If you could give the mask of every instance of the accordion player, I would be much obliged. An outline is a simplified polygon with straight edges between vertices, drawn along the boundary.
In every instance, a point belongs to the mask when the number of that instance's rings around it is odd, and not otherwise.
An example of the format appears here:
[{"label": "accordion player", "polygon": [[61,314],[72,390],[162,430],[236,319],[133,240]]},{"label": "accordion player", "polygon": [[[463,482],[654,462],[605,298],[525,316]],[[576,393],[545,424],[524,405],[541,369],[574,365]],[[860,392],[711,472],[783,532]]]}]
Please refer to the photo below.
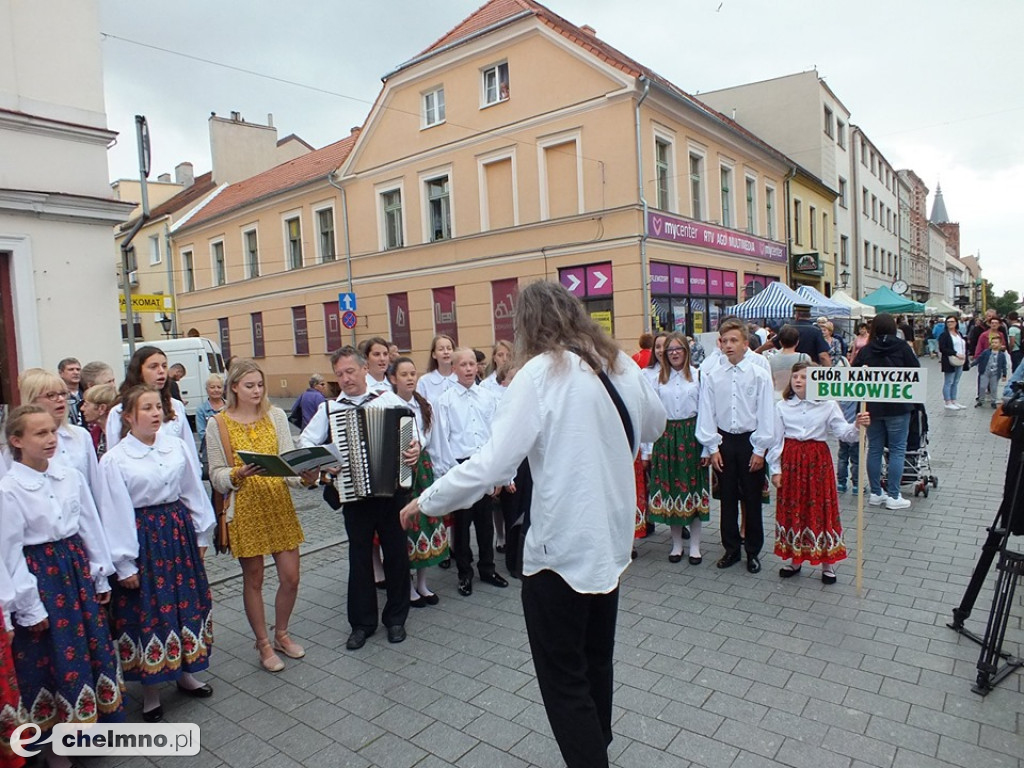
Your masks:
[{"label": "accordion player", "polygon": [[409,449],[415,435],[415,417],[410,409],[403,407],[383,407],[331,410],[328,403],[328,425],[330,442],[337,448],[343,460],[340,471],[332,480],[340,505],[373,497],[392,497],[412,488],[413,468],[403,462],[402,453]]}]

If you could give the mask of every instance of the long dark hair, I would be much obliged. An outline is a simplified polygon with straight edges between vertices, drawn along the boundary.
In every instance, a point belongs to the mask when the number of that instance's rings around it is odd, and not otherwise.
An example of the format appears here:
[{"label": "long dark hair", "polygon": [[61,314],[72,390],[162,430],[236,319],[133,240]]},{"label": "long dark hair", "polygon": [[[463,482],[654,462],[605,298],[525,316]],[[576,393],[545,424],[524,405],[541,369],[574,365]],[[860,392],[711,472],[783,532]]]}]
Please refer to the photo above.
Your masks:
[{"label": "long dark hair", "polygon": [[887,336],[896,334],[897,329],[895,321],[891,314],[883,312],[877,315],[873,320],[871,327],[870,341]]},{"label": "long dark hair", "polygon": [[[131,388],[141,385],[147,385],[142,374],[142,368],[146,361],[154,355],[159,354],[167,360],[167,356],[160,348],[150,345],[146,345],[136,349],[128,365],[125,378],[120,387],[119,398],[123,406],[125,396]],[[159,391],[165,422],[176,419],[176,413],[172,403],[171,388],[171,379],[168,374],[163,386]]]},{"label": "long dark hair", "polygon": [[[432,419],[432,407],[427,399],[414,389],[412,396],[419,406],[423,415],[424,431],[429,431]],[[394,360],[388,368],[387,373],[389,379],[397,375],[397,368],[403,363],[407,363],[411,364],[415,367],[414,361],[408,356],[400,356]],[[392,390],[397,391],[394,383],[392,383]]]}]

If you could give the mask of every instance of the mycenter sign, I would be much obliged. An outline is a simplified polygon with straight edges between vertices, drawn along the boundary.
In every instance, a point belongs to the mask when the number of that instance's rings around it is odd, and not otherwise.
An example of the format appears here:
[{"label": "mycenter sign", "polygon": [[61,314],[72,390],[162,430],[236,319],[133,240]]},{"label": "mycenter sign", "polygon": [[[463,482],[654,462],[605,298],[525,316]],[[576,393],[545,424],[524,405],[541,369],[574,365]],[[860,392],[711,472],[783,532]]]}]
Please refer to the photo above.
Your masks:
[{"label": "mycenter sign", "polygon": [[[174,301],[172,296],[160,294],[132,294],[131,299],[133,312],[174,312]],[[122,313],[125,311],[125,299],[123,294],[119,294],[119,308]]]},{"label": "mycenter sign", "polygon": [[813,400],[829,400],[912,403],[926,401],[926,370],[918,368],[824,367],[807,367],[807,398]]}]

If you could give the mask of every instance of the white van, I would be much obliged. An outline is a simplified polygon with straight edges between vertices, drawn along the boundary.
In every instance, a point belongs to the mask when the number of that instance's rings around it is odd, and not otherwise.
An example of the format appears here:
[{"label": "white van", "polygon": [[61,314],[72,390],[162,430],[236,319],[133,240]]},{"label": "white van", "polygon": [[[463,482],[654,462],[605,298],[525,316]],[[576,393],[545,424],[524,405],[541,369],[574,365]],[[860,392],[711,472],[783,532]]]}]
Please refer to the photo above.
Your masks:
[{"label": "white van", "polygon": [[[208,338],[200,337],[188,337],[147,342],[137,342],[136,348],[143,346],[154,346],[164,352],[167,357],[169,367],[176,363],[182,364],[187,372],[178,384],[188,417],[193,420],[197,409],[206,398],[206,382],[212,372],[224,375],[225,370],[224,361],[218,343]],[[126,367],[130,359],[128,343],[124,343],[123,348],[124,363]]]}]

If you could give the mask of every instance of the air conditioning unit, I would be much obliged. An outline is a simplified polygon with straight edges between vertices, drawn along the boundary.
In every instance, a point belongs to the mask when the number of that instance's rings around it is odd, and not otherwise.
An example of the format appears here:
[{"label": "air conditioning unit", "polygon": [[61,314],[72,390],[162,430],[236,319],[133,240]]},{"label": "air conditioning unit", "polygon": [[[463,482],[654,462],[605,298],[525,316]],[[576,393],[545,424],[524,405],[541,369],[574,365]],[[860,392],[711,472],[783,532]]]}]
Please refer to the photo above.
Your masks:
[{"label": "air conditioning unit", "polygon": [[130,287],[137,287],[139,284],[138,279],[138,275],[137,270],[133,270],[128,273],[128,279]]}]

